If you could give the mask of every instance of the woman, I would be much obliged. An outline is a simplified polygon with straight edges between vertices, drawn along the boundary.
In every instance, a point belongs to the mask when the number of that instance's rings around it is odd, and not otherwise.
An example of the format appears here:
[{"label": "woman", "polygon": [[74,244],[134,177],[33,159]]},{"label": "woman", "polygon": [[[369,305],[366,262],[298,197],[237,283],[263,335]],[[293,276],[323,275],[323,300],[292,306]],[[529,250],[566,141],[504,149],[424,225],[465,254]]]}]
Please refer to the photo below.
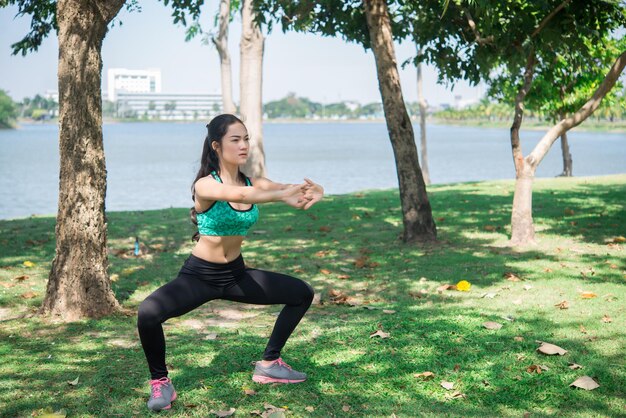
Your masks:
[{"label": "woman", "polygon": [[258,203],[281,201],[295,208],[308,209],[323,197],[323,188],[307,179],[300,185],[279,184],[262,177],[249,179],[238,169],[248,159],[249,141],[247,131],[242,121],[232,115],[224,114],[216,117],[207,125],[208,133],[204,143],[200,169],[192,187],[194,206],[191,210],[192,221],[199,227],[193,238],[197,243],[175,279],[156,290],[141,303],[138,312],[138,330],[151,375],[151,394],[147,407],[155,411],[171,408],[171,403],[177,396],[167,371],[165,361],[165,342],[161,323],[170,318],[180,316],[213,299],[222,299],[255,304],[285,304],[277,319],[261,361],[256,362],[252,380],[259,383],[297,383],[306,380],[306,374],[294,370],[281,359],[280,353],[287,340],[311,304],[314,292],[311,286],[304,281],[283,274],[246,268],[241,253],[242,241],[248,230],[258,219]]}]

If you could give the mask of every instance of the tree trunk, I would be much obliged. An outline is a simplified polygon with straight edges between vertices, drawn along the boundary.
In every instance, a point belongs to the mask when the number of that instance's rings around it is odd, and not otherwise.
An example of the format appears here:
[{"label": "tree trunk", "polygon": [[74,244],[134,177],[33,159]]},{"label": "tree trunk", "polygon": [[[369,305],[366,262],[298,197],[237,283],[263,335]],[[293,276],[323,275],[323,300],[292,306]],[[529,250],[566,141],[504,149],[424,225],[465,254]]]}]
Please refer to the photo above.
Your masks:
[{"label": "tree trunk", "polygon": [[106,173],[102,133],[101,71],[102,67],[101,48],[109,23],[124,4],[124,0],[112,0],[95,2],[84,0],[58,0],[57,13],[59,48],[58,81],[60,109],[59,114],[60,177],[59,190],[59,202],[56,226],[56,251],[49,277],[45,299],[40,310],[42,314],[59,316],[69,321],[87,317],[100,317],[117,311],[120,307],[111,289],[108,274],[106,219],[105,212]]},{"label": "tree trunk", "polygon": [[571,153],[570,154],[567,133],[568,132],[564,132],[561,136],[561,144],[563,160],[563,171],[560,176],[568,177],[572,177],[572,165],[573,165]]},{"label": "tree trunk", "polygon": [[534,49],[531,50],[527,58],[527,62],[524,77],[524,82],[517,95],[515,101],[515,111],[514,120],[510,132],[510,136],[515,169],[516,173],[516,181],[511,220],[511,225],[512,235],[509,244],[513,246],[518,245],[535,244],[534,227],[532,217],[532,184],[535,172],[535,167],[528,165],[527,161],[524,159],[519,136],[519,131],[522,123],[523,117],[524,106],[523,102],[532,84],[535,61]]},{"label": "tree trunk", "polygon": [[257,177],[266,175],[265,164],[265,156],[263,146],[262,115],[262,81],[264,38],[259,27],[254,20],[255,13],[252,7],[252,0],[242,0],[242,31],[240,47],[241,54],[240,73],[240,113],[247,128],[250,140],[249,158],[243,169],[248,176]]},{"label": "tree trunk", "polygon": [[[424,98],[422,84],[423,84],[422,75],[422,64],[418,62],[417,69],[417,91],[420,114],[420,133],[421,155],[421,169],[426,186],[431,184],[429,173],[427,153],[426,132],[426,118],[427,104]],[[422,51],[418,49],[418,55],[422,55]]]},{"label": "tree trunk", "polygon": [[387,6],[385,0],[365,0],[363,3],[369,31],[372,49],[375,57],[377,72],[387,126],[393,149],[399,183],[399,188],[403,217],[404,232],[403,237],[404,242],[432,241],[436,240],[436,226],[432,216],[432,212],[419,164],[413,129],[403,98],[393,43],[392,34]]},{"label": "tree trunk", "polygon": [[237,112],[233,101],[232,94],[232,73],[230,57],[228,49],[228,30],[230,18],[230,0],[221,0],[220,4],[219,21],[219,27],[218,36],[211,39],[219,53],[221,66],[221,86],[223,102],[223,112],[232,114]]},{"label": "tree trunk", "polygon": [[[546,133],[527,157],[520,159],[520,174],[517,179],[513,208],[512,226],[517,225],[517,236],[514,232],[511,240],[511,244],[522,244],[532,242],[529,235],[524,235],[525,230],[532,230],[532,217],[530,212],[526,210],[526,205],[532,208],[531,202],[532,192],[531,181],[536,169],[545,156],[556,139],[588,118],[598,107],[605,96],[614,86],[620,75],[626,66],[626,50],[617,59],[592,97],[576,112],[568,118],[563,119]],[[527,221],[530,221],[530,229],[528,227]]]}]

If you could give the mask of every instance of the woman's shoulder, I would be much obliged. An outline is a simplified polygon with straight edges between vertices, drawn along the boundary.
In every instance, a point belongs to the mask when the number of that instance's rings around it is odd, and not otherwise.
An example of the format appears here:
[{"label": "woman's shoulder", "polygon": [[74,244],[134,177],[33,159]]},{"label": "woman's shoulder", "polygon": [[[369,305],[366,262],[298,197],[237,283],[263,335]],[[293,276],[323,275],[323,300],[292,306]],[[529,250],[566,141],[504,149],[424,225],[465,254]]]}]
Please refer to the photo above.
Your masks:
[{"label": "woman's shoulder", "polygon": [[207,176],[199,178],[194,184],[194,189],[198,187],[210,187],[214,185],[219,183],[211,174],[207,175]]}]

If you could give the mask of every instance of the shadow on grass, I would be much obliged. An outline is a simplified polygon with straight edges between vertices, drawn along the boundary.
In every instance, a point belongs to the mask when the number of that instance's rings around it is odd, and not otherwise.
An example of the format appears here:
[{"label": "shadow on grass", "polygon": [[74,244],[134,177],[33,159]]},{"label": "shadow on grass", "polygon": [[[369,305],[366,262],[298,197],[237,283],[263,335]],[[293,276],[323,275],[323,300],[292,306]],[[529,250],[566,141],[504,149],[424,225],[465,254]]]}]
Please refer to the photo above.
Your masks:
[{"label": "shadow on grass", "polygon": [[[286,405],[295,416],[391,416],[441,415],[470,416],[518,416],[525,411],[540,415],[617,416],[623,405],[623,375],[614,367],[622,363],[621,355],[608,357],[596,352],[581,340],[553,341],[561,325],[538,317],[508,324],[498,332],[481,329],[480,310],[469,310],[443,300],[436,306],[423,304],[402,310],[392,317],[379,311],[343,306],[314,306],[284,349],[283,357],[296,368],[309,373],[309,381],[296,385],[259,385],[251,382],[252,361],[258,359],[267,340],[268,328],[260,332],[242,327],[238,329],[218,329],[219,340],[205,341],[204,334],[214,330],[193,331],[177,323],[166,326],[170,371],[180,397],[170,412],[178,416],[206,416],[211,409],[224,410],[233,407],[244,413],[262,409],[265,401],[277,406]],[[148,394],[146,363],[135,337],[133,319],[112,317],[105,320],[63,325],[49,324],[33,320],[19,336],[0,329],[3,364],[3,388],[3,416],[21,416],[45,407],[64,408],[70,415],[123,416],[143,415]],[[567,368],[568,361],[578,361],[587,357],[584,374],[596,377],[603,386],[593,394],[566,388],[580,373]],[[565,347],[569,352],[565,357],[543,357],[535,353],[535,339],[552,341]],[[455,382],[455,389],[466,395],[466,399],[446,399],[447,392],[438,384],[443,380]],[[378,322],[392,335],[389,339],[370,338],[368,334],[377,328]],[[550,369],[540,374],[530,374],[525,369],[532,364],[546,365]],[[435,380],[425,381],[414,377],[415,372],[435,372]],[[244,388],[254,388],[258,394],[249,397],[243,393]],[[524,341],[515,341],[513,337],[519,333],[526,335]],[[306,406],[314,406],[316,413],[306,413]],[[81,378],[77,386],[68,385],[77,377]],[[623,340],[625,336],[622,330],[615,335]],[[312,329],[324,330],[313,337]]]}]

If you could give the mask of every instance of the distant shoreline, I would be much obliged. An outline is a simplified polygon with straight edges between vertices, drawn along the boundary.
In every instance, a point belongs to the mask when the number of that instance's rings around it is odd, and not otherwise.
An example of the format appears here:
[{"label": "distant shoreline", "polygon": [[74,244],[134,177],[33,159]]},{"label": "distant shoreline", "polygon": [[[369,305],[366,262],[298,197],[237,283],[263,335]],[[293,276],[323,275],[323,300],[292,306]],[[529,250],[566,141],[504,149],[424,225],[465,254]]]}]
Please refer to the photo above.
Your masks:
[{"label": "distant shoreline", "polygon": [[[341,124],[348,123],[385,123],[385,118],[367,119],[318,119],[296,118],[276,118],[274,119],[264,119],[262,123],[273,124],[302,124],[333,123]],[[510,128],[510,123],[506,121],[464,120],[466,121],[440,119],[436,118],[428,118],[427,123],[435,125],[462,127],[495,128]],[[603,132],[610,133],[626,133],[626,120],[611,123],[607,122],[596,123],[592,122],[586,123],[585,122],[569,131]],[[103,124],[134,123],[178,123],[183,124],[202,123],[202,120],[191,121],[187,120],[182,121],[174,120],[135,120],[108,118],[103,118]],[[538,131],[550,129],[553,125],[546,125],[530,121],[522,125],[522,130],[527,130]],[[54,119],[46,121],[34,121],[21,119],[16,125],[16,130],[21,125],[47,125],[58,124],[58,119]],[[411,119],[414,126],[420,122],[416,119]]]}]

